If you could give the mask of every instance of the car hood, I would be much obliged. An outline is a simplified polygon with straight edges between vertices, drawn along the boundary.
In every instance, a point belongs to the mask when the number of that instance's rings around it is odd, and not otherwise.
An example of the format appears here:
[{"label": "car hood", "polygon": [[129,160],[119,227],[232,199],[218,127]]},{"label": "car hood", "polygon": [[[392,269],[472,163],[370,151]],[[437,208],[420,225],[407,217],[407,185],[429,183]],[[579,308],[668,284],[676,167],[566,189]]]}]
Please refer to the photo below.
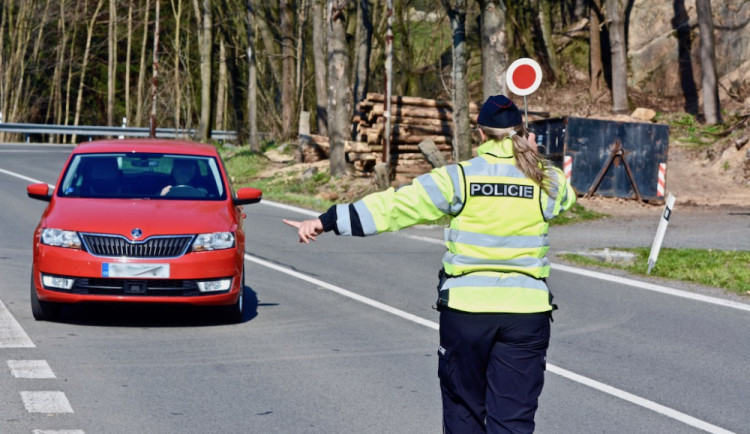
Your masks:
[{"label": "car hood", "polygon": [[237,223],[234,218],[233,207],[225,201],[194,201],[137,199],[133,200],[112,199],[54,198],[43,221],[43,226],[48,227],[83,232],[117,234],[132,238],[131,232],[136,228],[142,231],[141,239],[154,235],[191,234],[225,231],[235,231]]}]

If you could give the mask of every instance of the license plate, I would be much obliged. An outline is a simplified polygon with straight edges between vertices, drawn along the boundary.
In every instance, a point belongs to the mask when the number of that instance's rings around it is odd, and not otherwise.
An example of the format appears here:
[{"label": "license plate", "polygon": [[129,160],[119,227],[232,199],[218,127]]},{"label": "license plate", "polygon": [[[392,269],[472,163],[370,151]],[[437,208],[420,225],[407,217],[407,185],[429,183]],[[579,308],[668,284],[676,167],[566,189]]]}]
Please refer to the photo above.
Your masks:
[{"label": "license plate", "polygon": [[102,277],[121,278],[170,278],[170,268],[169,264],[142,264],[120,263],[102,263]]}]

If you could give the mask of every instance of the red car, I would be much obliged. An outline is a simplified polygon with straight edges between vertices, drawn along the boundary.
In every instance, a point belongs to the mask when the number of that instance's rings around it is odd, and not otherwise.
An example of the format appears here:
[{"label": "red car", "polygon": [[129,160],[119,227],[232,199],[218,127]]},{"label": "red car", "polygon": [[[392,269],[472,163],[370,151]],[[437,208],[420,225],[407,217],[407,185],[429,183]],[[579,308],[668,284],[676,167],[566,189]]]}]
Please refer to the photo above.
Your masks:
[{"label": "red car", "polygon": [[242,205],[260,202],[262,193],[259,189],[243,188],[233,192],[224,166],[215,148],[206,144],[155,139],[105,140],[80,144],[72,152],[52,193],[46,184],[27,185],[28,197],[49,202],[34,233],[31,281],[31,309],[36,320],[58,319],[63,304],[83,302],[116,302],[177,303],[206,306],[222,306],[228,322],[242,322],[243,312],[245,234],[243,228]]}]

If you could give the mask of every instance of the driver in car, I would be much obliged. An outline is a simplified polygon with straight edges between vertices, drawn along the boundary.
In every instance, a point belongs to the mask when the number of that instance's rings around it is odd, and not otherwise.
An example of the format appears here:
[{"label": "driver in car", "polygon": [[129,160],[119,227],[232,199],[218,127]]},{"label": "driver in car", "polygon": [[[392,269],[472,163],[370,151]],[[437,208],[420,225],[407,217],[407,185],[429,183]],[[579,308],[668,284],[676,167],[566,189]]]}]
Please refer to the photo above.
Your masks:
[{"label": "driver in car", "polygon": [[180,186],[192,186],[192,182],[197,170],[196,167],[195,162],[184,159],[175,159],[173,163],[172,172],[172,178],[173,182],[162,188],[160,195],[163,196],[168,194],[172,188]]}]

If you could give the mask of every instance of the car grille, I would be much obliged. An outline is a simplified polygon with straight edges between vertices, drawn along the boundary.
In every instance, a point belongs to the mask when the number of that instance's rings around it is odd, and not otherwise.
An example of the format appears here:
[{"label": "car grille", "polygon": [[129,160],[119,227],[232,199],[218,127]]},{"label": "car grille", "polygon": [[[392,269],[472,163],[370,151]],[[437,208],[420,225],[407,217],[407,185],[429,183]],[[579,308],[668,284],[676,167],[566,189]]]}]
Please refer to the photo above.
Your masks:
[{"label": "car grille", "polygon": [[[127,279],[105,278],[76,278],[75,283],[70,292],[79,294],[102,295],[124,295],[147,296],[196,296],[203,295],[199,290],[195,281],[191,280],[167,279]],[[215,292],[211,294],[216,294],[220,292]]]},{"label": "car grille", "polygon": [[177,257],[183,255],[188,249],[193,238],[192,236],[155,236],[142,241],[131,241],[124,237],[115,235],[87,234],[81,234],[83,243],[87,251],[96,256],[122,257],[143,258],[160,258]]}]

